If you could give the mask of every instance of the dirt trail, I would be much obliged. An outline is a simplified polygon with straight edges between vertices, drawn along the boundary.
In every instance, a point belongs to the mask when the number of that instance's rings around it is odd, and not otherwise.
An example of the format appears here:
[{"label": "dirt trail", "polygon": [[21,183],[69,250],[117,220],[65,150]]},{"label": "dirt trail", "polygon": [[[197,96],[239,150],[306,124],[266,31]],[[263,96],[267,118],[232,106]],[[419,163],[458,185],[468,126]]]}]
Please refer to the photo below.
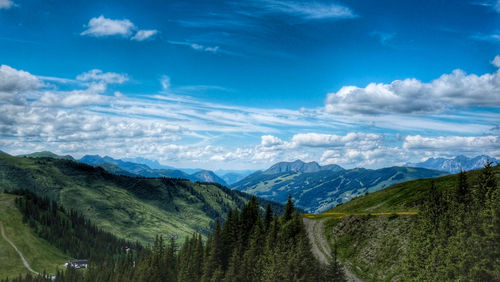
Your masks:
[{"label": "dirt trail", "polygon": [[11,242],[5,234],[2,222],[0,222],[0,229],[2,237],[12,246],[19,255],[25,267],[31,272],[38,275],[39,273],[32,269],[27,261],[23,255],[12,241]]},{"label": "dirt trail", "polygon": [[[310,241],[312,246],[312,251],[315,256],[321,263],[325,264],[329,264],[331,249],[325,235],[324,219],[313,220],[306,218],[302,218]],[[363,282],[353,274],[348,268],[344,266],[344,272],[348,281],[353,282]]]}]

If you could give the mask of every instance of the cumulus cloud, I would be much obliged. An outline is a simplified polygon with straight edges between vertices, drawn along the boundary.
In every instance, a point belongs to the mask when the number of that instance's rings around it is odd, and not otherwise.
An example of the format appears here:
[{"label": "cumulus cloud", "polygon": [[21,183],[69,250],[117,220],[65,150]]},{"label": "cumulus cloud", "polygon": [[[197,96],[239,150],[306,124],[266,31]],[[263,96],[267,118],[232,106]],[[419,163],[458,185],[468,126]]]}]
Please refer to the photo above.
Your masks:
[{"label": "cumulus cloud", "polygon": [[0,0],[0,9],[8,9],[14,6],[15,5],[13,1],[9,0]]},{"label": "cumulus cloud", "polygon": [[17,70],[9,66],[5,65],[0,65],[0,103],[15,104],[19,105],[25,103],[26,96],[27,92],[33,91],[39,89],[43,84],[37,77],[27,72],[21,70]]},{"label": "cumulus cloud", "polygon": [[400,148],[383,146],[367,150],[352,148],[348,148],[344,150],[325,150],[321,156],[320,161],[327,164],[339,164],[344,166],[359,167],[370,167],[379,164],[395,163],[405,159],[406,155]]},{"label": "cumulus cloud", "polygon": [[157,34],[159,32],[156,30],[140,30],[130,39],[132,40],[139,41],[143,41],[151,38]]},{"label": "cumulus cloud", "polygon": [[264,147],[269,147],[281,145],[284,143],[281,139],[271,135],[263,135],[265,136],[261,136],[261,145]]},{"label": "cumulus cloud", "polygon": [[[491,129],[498,122],[498,114],[490,112],[468,112],[445,116],[437,123],[415,116],[394,123],[394,116],[360,116],[357,124],[352,117],[327,115],[320,109],[303,109],[299,111],[283,109],[265,109],[212,103],[176,94],[176,87],[172,87],[168,75],[161,78],[162,86],[168,95],[135,96],[123,94],[116,89],[108,90],[106,85],[125,83],[128,79],[127,74],[111,73],[96,69],[81,74],[69,84],[66,79],[52,78],[48,80],[8,66],[0,66],[0,115],[0,148],[9,152],[25,153],[31,151],[50,150],[63,153],[99,153],[118,157],[131,156],[143,156],[186,167],[195,164],[208,168],[218,166],[263,168],[277,161],[292,161],[296,159],[307,161],[319,161],[323,164],[336,163],[346,167],[379,167],[414,161],[423,157],[488,154],[494,157],[500,156],[499,139]],[[363,131],[367,130],[363,125],[373,120],[380,128],[392,128],[382,135],[374,125],[372,133]],[[432,137],[438,134],[444,135],[442,128],[458,127],[462,128],[445,132],[454,136]],[[410,131],[415,132],[412,136],[396,135],[399,130],[402,135]],[[474,134],[478,136],[457,136],[460,134]],[[59,84],[64,84],[63,90],[58,89]],[[464,129],[473,128],[477,131],[468,131]]]},{"label": "cumulus cloud", "polygon": [[425,114],[442,112],[452,108],[465,108],[471,106],[477,106],[500,107],[500,71],[484,74],[480,76],[473,74],[467,74],[461,70],[455,70],[450,74],[445,74],[429,83],[424,83],[414,78],[394,81],[390,84],[378,83],[371,83],[364,88],[353,86],[344,86],[338,92],[328,94],[326,101],[326,111],[331,113],[348,115],[349,114]]},{"label": "cumulus cloud", "polygon": [[0,65],[0,92],[19,92],[38,89],[42,84],[39,79],[35,76],[29,73],[22,70],[17,70],[9,66],[5,65]]},{"label": "cumulus cloud", "polygon": [[119,20],[115,20],[106,18],[102,15],[95,18],[90,19],[86,30],[81,33],[81,35],[86,35],[98,37],[111,36],[116,35],[126,37],[130,36],[132,32],[135,28],[135,25],[131,21],[127,19]]},{"label": "cumulus cloud", "polygon": [[326,19],[335,19],[352,18],[356,16],[350,8],[338,4],[328,3],[330,4],[307,1],[292,1],[270,0],[263,0],[264,8],[272,12],[288,14],[311,20]]},{"label": "cumulus cloud", "polygon": [[103,72],[102,70],[98,69],[94,69],[87,72],[81,74],[76,77],[77,80],[87,82],[91,81],[98,82],[102,82],[108,84],[121,84],[127,81],[128,81],[128,76],[125,74],[121,74],[110,72]]},{"label": "cumulus cloud", "polygon": [[[80,33],[81,35],[86,36],[101,37],[116,36],[120,36],[125,38],[129,38],[135,41],[142,41],[153,38],[158,32],[156,29],[143,29],[137,30],[138,29],[135,24],[128,19],[121,19],[121,20],[105,18],[102,14],[101,16],[92,18],[89,21],[87,25],[87,29]],[[135,35],[132,36],[136,30]]]}]

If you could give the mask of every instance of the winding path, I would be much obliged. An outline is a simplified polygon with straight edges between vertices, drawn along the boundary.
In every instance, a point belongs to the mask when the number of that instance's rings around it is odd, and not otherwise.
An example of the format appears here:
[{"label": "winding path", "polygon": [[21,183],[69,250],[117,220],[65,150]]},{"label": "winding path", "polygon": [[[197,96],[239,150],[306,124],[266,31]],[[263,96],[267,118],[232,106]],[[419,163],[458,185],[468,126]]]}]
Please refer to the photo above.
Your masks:
[{"label": "winding path", "polygon": [[[329,264],[331,249],[325,235],[324,219],[316,220],[312,220],[308,218],[302,218],[308,235],[309,240],[311,243],[312,251],[315,256],[321,263],[325,264]],[[363,282],[358,278],[344,265],[343,267],[348,282]]]},{"label": "winding path", "polygon": [[39,273],[32,269],[30,265],[23,255],[12,241],[11,242],[5,234],[2,222],[0,222],[0,229],[2,237],[12,246],[19,255],[25,267],[31,272],[37,275],[39,274]]}]

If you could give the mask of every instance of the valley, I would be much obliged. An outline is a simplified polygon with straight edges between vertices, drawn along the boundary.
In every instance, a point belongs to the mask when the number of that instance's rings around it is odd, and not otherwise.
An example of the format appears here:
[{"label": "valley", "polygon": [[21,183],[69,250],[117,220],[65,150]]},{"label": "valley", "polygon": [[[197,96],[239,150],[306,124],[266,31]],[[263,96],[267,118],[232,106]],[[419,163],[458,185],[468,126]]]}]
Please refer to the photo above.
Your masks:
[{"label": "valley", "polygon": [[257,172],[232,185],[231,188],[242,191],[267,199],[284,203],[290,193],[297,206],[311,213],[318,213],[323,212],[335,206],[365,194],[374,192],[398,183],[423,178],[432,178],[448,174],[440,171],[418,168],[392,167],[374,170],[359,168],[346,170],[338,166],[320,166],[316,163],[304,163],[300,161],[289,163],[279,163],[264,171]]}]

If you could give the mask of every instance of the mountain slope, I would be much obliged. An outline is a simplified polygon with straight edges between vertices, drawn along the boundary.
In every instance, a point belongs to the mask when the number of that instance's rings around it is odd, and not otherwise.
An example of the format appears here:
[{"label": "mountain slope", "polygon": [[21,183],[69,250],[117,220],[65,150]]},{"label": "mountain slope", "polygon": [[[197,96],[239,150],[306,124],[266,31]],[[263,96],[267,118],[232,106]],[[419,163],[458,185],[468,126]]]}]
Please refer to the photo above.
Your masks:
[{"label": "mountain slope", "polygon": [[65,155],[63,156],[55,154],[49,151],[43,151],[39,152],[36,152],[24,155],[20,155],[24,157],[37,158],[45,158],[43,157],[59,159],[74,160],[74,158],[73,157],[69,155]]},{"label": "mountain slope", "polygon": [[[62,265],[70,259],[67,255],[51,245],[46,241],[38,237],[31,229],[28,224],[24,223],[22,215],[15,206],[14,200],[17,196],[0,193],[0,224],[2,224],[6,237],[15,245],[25,258],[29,264],[35,271],[40,272],[45,270],[54,275],[57,268],[62,268]],[[0,235],[0,279],[11,278],[21,274],[30,272],[24,265],[19,255],[11,245]]]},{"label": "mountain slope", "polygon": [[209,182],[218,183],[222,185],[227,186],[226,182],[221,178],[214,173],[214,172],[206,170],[202,170],[191,175],[190,176],[189,178],[193,181]]},{"label": "mountain slope", "polygon": [[[229,210],[242,206],[251,196],[215,184],[195,183],[185,180],[162,178],[135,178],[110,174],[103,169],[72,161],[47,158],[37,159],[14,157],[0,153],[0,190],[27,189],[39,195],[46,196],[58,202],[64,206],[74,208],[102,228],[122,238],[150,243],[156,235],[177,235],[182,239],[196,231],[206,235],[214,225],[216,218],[224,218]],[[282,206],[273,203],[273,209],[279,214],[282,210]],[[259,203],[265,207],[268,202],[259,198]]]},{"label": "mountain slope", "polygon": [[409,163],[404,166],[411,167],[418,167],[444,171],[451,173],[457,173],[462,170],[467,171],[483,168],[485,164],[489,161],[496,163],[500,162],[494,158],[484,155],[471,158],[462,155],[456,157],[452,159],[438,158],[430,158],[424,162],[416,163]]},{"label": "mountain slope", "polygon": [[[320,212],[368,192],[373,192],[394,184],[414,179],[437,177],[447,173],[420,168],[413,168],[393,167],[374,170],[357,168],[348,170],[341,169],[334,167],[330,170],[326,170],[322,167],[314,169],[310,166],[304,169],[304,166],[294,164],[290,165],[278,164],[263,172],[257,172],[230,186],[234,189],[256,195],[263,198],[283,203],[287,200],[288,194],[291,194],[297,206],[309,212],[315,213]],[[300,170],[309,171],[313,170],[315,172],[304,172]],[[276,171],[285,171],[279,173]]]},{"label": "mountain slope", "polygon": [[[319,215],[307,215],[310,219],[321,222],[325,227],[325,235],[331,247],[336,244],[339,257],[347,267],[363,280],[372,281],[397,281],[402,279],[401,274],[403,269],[405,254],[416,217],[413,213],[417,212],[424,199],[428,198],[429,191],[432,181],[439,192],[451,191],[457,187],[459,180],[458,175],[450,175],[437,178],[414,180],[398,184],[367,195],[356,198],[347,203],[339,205]],[[476,186],[479,181],[482,170],[467,172],[468,185]],[[500,166],[495,166],[493,170],[497,180],[500,180]]]},{"label": "mountain slope", "polygon": [[267,174],[276,174],[288,172],[293,172],[312,173],[322,171],[322,170],[339,171],[343,170],[343,168],[337,165],[333,165],[321,166],[316,162],[312,162],[306,163],[300,160],[297,160],[293,162],[280,162],[275,164],[262,173]]}]

